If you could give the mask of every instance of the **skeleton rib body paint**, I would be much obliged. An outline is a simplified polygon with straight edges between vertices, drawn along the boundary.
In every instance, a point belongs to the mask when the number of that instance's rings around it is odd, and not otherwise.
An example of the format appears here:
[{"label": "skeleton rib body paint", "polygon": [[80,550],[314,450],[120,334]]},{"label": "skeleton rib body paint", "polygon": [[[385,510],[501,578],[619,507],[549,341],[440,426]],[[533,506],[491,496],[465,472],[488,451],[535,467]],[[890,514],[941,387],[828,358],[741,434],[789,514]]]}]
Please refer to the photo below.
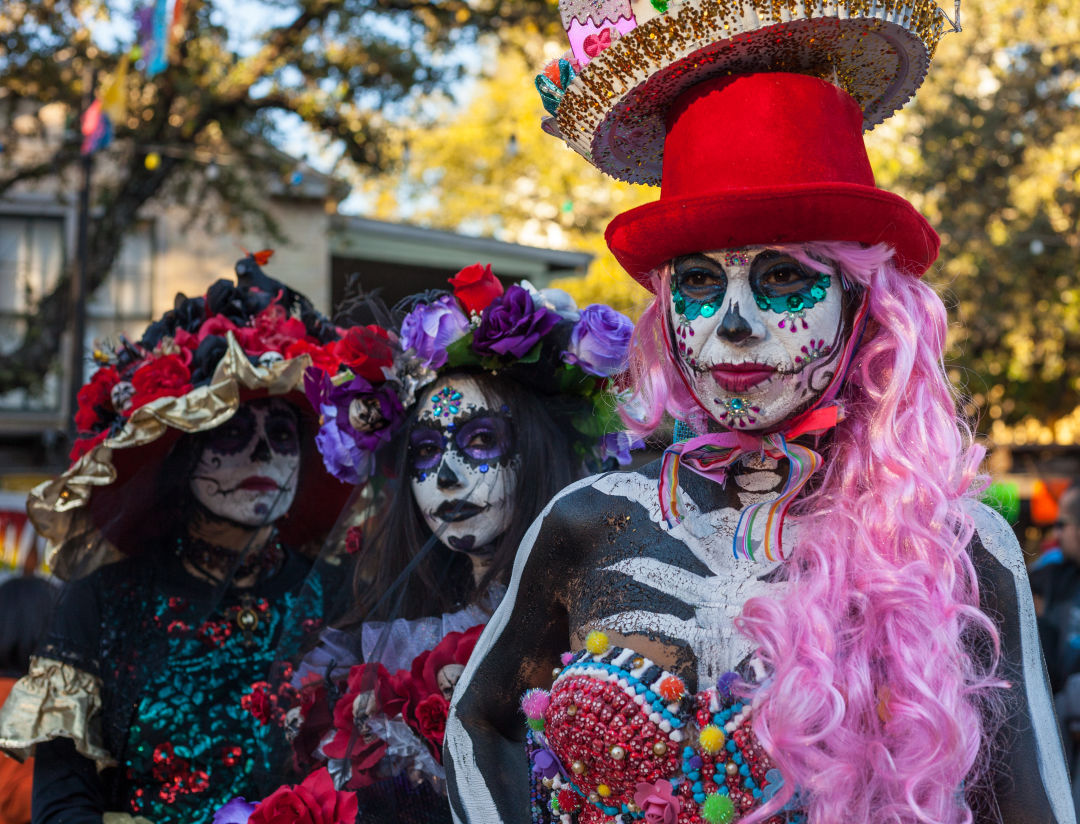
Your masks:
[{"label": "skeleton rib body paint", "polygon": [[760,430],[774,427],[809,407],[825,390],[842,350],[845,331],[843,291],[837,277],[812,269],[781,250],[757,246],[742,249],[694,254],[671,262],[669,316],[675,358],[699,404],[712,418],[727,428]]},{"label": "skeleton rib body paint", "polygon": [[483,556],[510,524],[513,512],[513,494],[517,487],[518,461],[514,442],[513,423],[505,406],[496,406],[487,398],[473,379],[460,375],[445,379],[431,386],[422,400],[421,411],[409,437],[409,460],[414,498],[428,526],[448,548],[475,556]]},{"label": "skeleton rib body paint", "polygon": [[255,527],[273,523],[287,512],[295,497],[300,464],[299,423],[296,409],[280,399],[264,399],[241,405],[231,419],[219,427],[202,435],[202,449],[190,482],[190,489],[196,500],[213,515],[242,526]]}]

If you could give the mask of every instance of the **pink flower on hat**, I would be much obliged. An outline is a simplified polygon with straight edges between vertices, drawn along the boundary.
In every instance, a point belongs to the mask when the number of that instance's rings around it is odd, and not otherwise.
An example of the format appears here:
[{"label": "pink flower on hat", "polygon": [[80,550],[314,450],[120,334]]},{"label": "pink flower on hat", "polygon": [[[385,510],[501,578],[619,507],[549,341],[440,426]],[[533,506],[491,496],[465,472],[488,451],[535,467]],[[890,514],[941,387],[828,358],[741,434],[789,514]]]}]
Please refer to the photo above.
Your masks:
[{"label": "pink flower on hat", "polygon": [[662,779],[653,784],[643,782],[637,784],[634,798],[635,804],[644,812],[644,819],[647,824],[676,824],[678,815],[681,809],[681,801],[674,796],[670,782]]}]

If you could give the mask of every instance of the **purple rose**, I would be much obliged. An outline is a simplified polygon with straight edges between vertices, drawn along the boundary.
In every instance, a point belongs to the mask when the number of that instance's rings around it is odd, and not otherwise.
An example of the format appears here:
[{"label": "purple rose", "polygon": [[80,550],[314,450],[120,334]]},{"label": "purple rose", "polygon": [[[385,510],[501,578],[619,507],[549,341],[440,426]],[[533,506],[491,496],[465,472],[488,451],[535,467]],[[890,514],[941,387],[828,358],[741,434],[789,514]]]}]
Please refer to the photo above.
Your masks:
[{"label": "purple rose", "polygon": [[544,307],[537,307],[528,291],[516,284],[509,287],[504,294],[496,299],[484,309],[479,327],[475,330],[472,348],[479,355],[523,357],[545,335],[557,325],[560,319],[558,314]]},{"label": "purple rose", "polygon": [[374,388],[365,378],[357,377],[336,387],[326,373],[314,367],[305,372],[305,391],[313,406],[320,411],[321,426],[316,437],[316,443],[328,471],[342,481],[355,484],[366,480],[372,470],[374,453],[383,444],[389,441],[404,415],[404,410],[395,392],[386,384]]},{"label": "purple rose", "polygon": [[469,322],[452,295],[441,295],[434,303],[417,305],[405,318],[401,327],[402,347],[407,350],[412,350],[425,366],[437,369],[445,365],[447,358],[446,347],[469,332]]},{"label": "purple rose", "polygon": [[568,348],[563,357],[564,361],[576,365],[589,374],[601,377],[608,377],[622,371],[626,367],[627,355],[634,324],[629,318],[604,304],[593,304],[580,311],[580,320],[573,327]]},{"label": "purple rose", "polygon": [[248,820],[256,805],[248,802],[242,797],[235,797],[217,810],[212,818],[212,824],[247,824]]}]

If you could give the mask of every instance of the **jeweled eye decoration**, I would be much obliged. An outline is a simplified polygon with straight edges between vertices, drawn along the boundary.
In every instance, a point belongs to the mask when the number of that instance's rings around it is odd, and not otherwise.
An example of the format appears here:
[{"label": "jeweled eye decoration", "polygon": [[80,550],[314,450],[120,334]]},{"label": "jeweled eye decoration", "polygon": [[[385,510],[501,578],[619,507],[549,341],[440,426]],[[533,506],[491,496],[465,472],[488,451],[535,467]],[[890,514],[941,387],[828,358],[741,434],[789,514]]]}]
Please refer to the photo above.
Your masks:
[{"label": "jeweled eye decoration", "polygon": [[460,410],[459,403],[462,396],[461,392],[446,386],[439,392],[431,397],[432,408],[432,412],[435,417],[442,417],[447,418],[458,414]]},{"label": "jeweled eye decoration", "polygon": [[[678,350],[685,358],[691,351],[687,339],[695,335],[692,322],[700,317],[709,318],[715,314],[721,305],[727,289],[727,276],[712,260],[701,257],[676,262],[672,293],[672,305],[679,316],[675,328]],[[689,365],[694,366],[695,362],[691,360]]]},{"label": "jeweled eye decoration", "polygon": [[751,283],[757,306],[763,311],[772,311],[782,316],[778,328],[786,328],[795,333],[800,323],[803,329],[809,328],[805,318],[806,311],[824,299],[832,282],[829,274],[810,270],[791,259],[780,258],[761,270],[751,273]]}]

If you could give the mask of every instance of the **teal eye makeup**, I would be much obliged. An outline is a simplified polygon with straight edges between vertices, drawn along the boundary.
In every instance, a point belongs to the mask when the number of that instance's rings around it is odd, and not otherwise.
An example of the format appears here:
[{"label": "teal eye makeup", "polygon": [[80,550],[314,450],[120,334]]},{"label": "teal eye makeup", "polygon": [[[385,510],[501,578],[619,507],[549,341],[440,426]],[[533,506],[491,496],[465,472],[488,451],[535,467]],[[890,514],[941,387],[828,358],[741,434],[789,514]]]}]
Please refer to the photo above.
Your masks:
[{"label": "teal eye makeup", "polygon": [[750,284],[758,307],[763,311],[771,311],[782,316],[778,326],[795,332],[798,324],[804,329],[808,328],[804,313],[824,299],[831,284],[830,275],[812,270],[787,255],[767,254],[758,255],[750,274]]},{"label": "teal eye makeup", "polygon": [[720,307],[727,289],[727,276],[719,264],[703,256],[692,256],[677,260],[674,266],[672,300],[675,310],[687,321],[692,321],[700,317],[712,317]]}]

